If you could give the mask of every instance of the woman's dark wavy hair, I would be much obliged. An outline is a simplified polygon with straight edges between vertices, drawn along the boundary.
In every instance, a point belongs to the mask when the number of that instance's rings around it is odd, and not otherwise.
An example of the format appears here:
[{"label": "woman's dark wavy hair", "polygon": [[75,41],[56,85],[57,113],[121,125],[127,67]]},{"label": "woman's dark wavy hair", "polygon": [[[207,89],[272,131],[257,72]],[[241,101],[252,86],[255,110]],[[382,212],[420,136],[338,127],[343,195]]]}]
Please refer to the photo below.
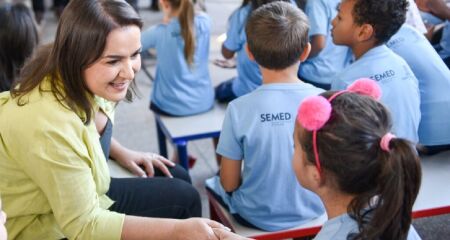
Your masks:
[{"label": "woman's dark wavy hair", "polygon": [[[91,120],[93,115],[93,94],[87,87],[84,77],[84,71],[101,57],[105,48],[108,34],[116,28],[133,25],[142,28],[142,21],[140,17],[130,5],[123,0],[78,0],[69,2],[60,19],[54,43],[39,50],[29,62],[23,68],[19,81],[14,84],[11,91],[12,97],[18,97],[17,101],[19,105],[27,104],[22,97],[40,85],[44,78],[48,77],[51,87],[51,91],[58,101],[63,105],[78,113],[85,113],[84,123],[88,124]],[[133,84],[126,95],[126,100],[131,100],[134,92]]]},{"label": "woman's dark wavy hair", "polygon": [[[322,174],[326,176],[327,182],[332,182],[340,192],[356,196],[348,207],[348,213],[357,223],[360,231],[356,234],[349,235],[348,239],[368,240],[387,239],[406,240],[412,219],[412,208],[420,187],[421,179],[421,168],[418,156],[412,144],[406,140],[399,138],[392,139],[389,144],[390,152],[381,149],[380,144],[381,138],[391,130],[391,121],[389,113],[383,105],[370,97],[360,95],[353,93],[344,93],[333,100],[331,117],[327,124],[317,132],[317,143],[319,156],[323,170]],[[315,165],[315,160],[312,142],[312,132],[303,130],[297,136],[309,162]],[[321,95],[328,98],[335,92],[326,92]]]},{"label": "woman's dark wavy hair", "polygon": [[407,9],[409,4],[407,0],[356,0],[353,9],[353,17],[355,23],[360,25],[365,24],[369,24],[373,26],[375,32],[375,36],[377,40],[377,44],[382,44],[386,42],[400,29],[401,25],[405,22]]},{"label": "woman's dark wavy hair", "polygon": [[7,4],[0,7],[0,92],[10,90],[12,83],[18,76],[27,58],[31,56],[39,41],[39,37],[37,28],[33,14],[28,7],[20,3],[12,5]]}]

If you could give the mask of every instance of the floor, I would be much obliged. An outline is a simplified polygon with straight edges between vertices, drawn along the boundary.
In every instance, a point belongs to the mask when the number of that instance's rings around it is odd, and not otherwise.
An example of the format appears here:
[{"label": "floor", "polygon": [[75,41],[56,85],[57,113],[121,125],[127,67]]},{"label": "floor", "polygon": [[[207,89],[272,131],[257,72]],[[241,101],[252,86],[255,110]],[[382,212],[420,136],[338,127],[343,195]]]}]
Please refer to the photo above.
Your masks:
[{"label": "floor", "polygon": [[[152,83],[141,70],[137,75],[136,79],[140,97],[135,99],[132,103],[120,103],[117,108],[114,130],[114,136],[124,145],[132,149],[143,151],[158,152],[155,122],[152,112],[148,110],[148,100]],[[209,217],[209,212],[204,187],[204,180],[212,176],[219,170],[216,164],[212,140],[204,140],[189,142],[188,149],[189,153],[197,157],[198,161],[190,172],[195,186],[202,195],[203,213],[205,217]],[[211,46],[210,51],[210,61],[220,57],[220,49],[221,43],[218,38],[225,31],[228,17],[232,11],[242,3],[237,0],[208,0],[206,4],[207,11],[212,19]],[[423,239],[450,239],[450,215],[444,215],[442,216],[421,219],[414,222],[415,227]],[[51,42],[54,37],[57,23],[57,21],[51,11],[48,11],[41,26],[42,38],[42,43],[46,43]],[[140,13],[145,23],[145,28],[157,23],[163,18],[161,12],[152,12],[147,9],[150,4],[149,0],[140,0]],[[236,71],[217,67],[211,63],[210,68],[211,77],[214,85],[233,77]],[[155,70],[153,64],[147,65],[147,67],[152,73]],[[169,153],[173,152],[169,148]]]}]

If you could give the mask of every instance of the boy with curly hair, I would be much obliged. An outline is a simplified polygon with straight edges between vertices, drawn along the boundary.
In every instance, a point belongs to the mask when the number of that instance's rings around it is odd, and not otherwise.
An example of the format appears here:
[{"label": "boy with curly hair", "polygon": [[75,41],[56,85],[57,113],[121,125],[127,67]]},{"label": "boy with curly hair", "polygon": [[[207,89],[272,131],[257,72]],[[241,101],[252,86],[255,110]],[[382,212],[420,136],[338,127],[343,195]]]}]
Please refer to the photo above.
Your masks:
[{"label": "boy with curly hair", "polygon": [[400,28],[405,21],[408,4],[408,0],[342,0],[338,10],[338,14],[332,23],[333,42],[338,45],[344,45],[350,47],[355,57],[355,62],[339,73],[332,83],[332,89],[337,90],[344,89],[356,79],[364,77],[370,78],[378,82],[382,89],[383,95],[380,101],[385,104],[392,114],[395,134],[399,137],[408,139],[414,143],[418,143],[418,129],[421,116],[420,109],[420,97],[417,79],[408,65],[403,59],[388,48],[385,44]]}]

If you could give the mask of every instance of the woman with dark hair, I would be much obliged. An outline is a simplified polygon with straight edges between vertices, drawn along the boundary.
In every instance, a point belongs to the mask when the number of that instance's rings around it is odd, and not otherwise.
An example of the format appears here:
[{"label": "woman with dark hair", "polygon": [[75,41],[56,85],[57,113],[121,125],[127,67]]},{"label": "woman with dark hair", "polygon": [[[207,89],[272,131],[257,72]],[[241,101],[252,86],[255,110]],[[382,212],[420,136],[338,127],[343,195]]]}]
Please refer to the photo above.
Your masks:
[{"label": "woman with dark hair", "polygon": [[26,60],[33,52],[39,41],[38,30],[31,11],[28,7],[20,3],[12,5],[6,4],[0,7],[0,92],[9,91],[12,83],[18,76],[21,68]]},{"label": "woman with dark hair", "polygon": [[[205,219],[176,220],[159,218],[186,218],[200,216],[201,210],[199,195],[189,183],[180,179],[163,177],[124,179],[111,179],[94,120],[100,112],[107,114],[111,111],[110,104],[103,104],[132,98],[134,77],[140,66],[140,32],[142,25],[139,15],[123,0],[84,0],[70,2],[60,19],[54,43],[39,50],[23,68],[19,81],[14,84],[11,91],[0,94],[0,177],[0,189],[5,211],[8,215],[7,229],[10,239],[181,239],[215,239],[212,227],[223,227],[218,223]],[[147,168],[155,166],[162,169],[167,162],[157,156],[153,156],[141,165]]]}]

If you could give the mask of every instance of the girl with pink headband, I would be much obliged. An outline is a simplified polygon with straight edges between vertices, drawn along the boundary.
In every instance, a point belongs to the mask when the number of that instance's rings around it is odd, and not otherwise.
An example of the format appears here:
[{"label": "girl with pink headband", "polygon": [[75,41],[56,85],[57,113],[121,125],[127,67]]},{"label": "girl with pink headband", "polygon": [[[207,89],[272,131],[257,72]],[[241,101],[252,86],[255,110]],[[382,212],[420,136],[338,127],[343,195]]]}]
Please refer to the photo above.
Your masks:
[{"label": "girl with pink headband", "polygon": [[405,139],[396,138],[390,131],[392,126],[390,114],[384,106],[377,101],[381,95],[380,87],[371,79],[359,79],[345,91],[333,92],[326,92],[318,96],[313,96],[304,100],[299,108],[294,136],[295,148],[293,163],[297,178],[302,186],[318,194],[324,203],[329,220],[324,225],[314,240],[336,239],[421,239],[411,225],[412,208],[420,187],[421,177],[421,169],[419,159],[413,145]]}]

